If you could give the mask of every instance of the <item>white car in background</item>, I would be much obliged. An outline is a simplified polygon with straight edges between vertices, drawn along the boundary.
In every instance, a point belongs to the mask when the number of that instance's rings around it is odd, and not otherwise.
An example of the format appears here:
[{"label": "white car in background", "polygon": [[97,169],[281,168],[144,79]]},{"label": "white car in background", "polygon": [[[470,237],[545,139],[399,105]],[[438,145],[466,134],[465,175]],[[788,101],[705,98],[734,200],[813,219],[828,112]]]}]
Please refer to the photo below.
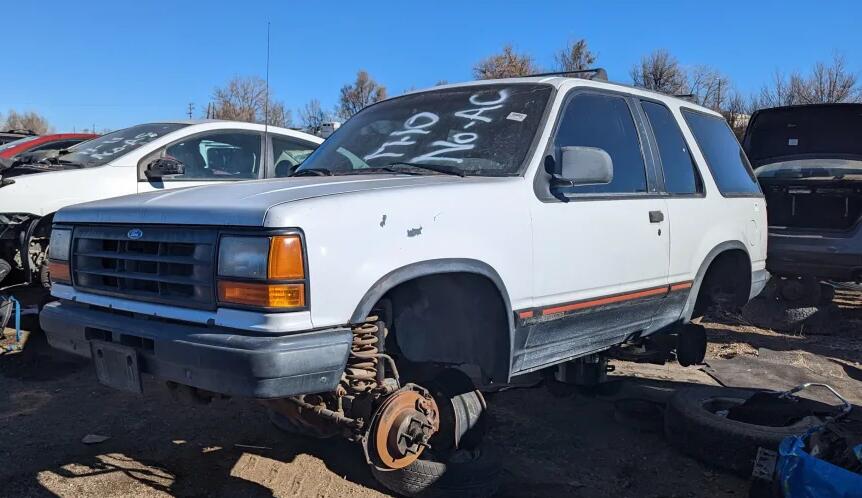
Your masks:
[{"label": "white car in background", "polygon": [[53,215],[60,208],[74,204],[124,195],[232,181],[270,178],[287,176],[322,142],[321,138],[288,129],[241,122],[207,120],[203,121],[170,121],[137,125],[110,133],[75,147],[47,164],[23,165],[0,172],[0,291],[11,286],[47,286],[46,252]]}]

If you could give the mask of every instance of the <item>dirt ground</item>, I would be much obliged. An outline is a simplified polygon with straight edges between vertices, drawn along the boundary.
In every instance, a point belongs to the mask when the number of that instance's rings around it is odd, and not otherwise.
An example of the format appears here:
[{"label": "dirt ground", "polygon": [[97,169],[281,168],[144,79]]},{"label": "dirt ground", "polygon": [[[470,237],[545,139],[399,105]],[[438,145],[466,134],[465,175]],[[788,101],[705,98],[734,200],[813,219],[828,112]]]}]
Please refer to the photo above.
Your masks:
[{"label": "dirt ground", "polygon": [[[341,440],[317,441],[287,436],[269,425],[264,408],[246,400],[219,401],[207,406],[177,403],[157,382],[146,378],[143,398],[101,387],[90,364],[51,351],[39,333],[33,333],[23,353],[0,356],[0,496],[20,497],[39,496],[260,496],[369,497],[386,495],[361,460],[359,448]],[[505,478],[500,497],[588,496],[593,497],[686,497],[747,496],[748,482],[701,464],[668,447],[657,427],[641,423],[639,428],[615,419],[614,400],[632,395],[662,398],[686,383],[716,383],[697,367],[683,368],[671,362],[663,366],[615,362],[614,381],[599,393],[585,394],[572,388],[552,389],[525,378],[524,385],[488,396],[495,428],[490,437],[505,459]],[[707,359],[758,354],[758,348],[811,354],[839,362],[849,376],[862,371],[862,294],[852,293],[838,296],[843,308],[837,328],[828,335],[782,335],[730,320],[707,324],[711,342]],[[81,439],[90,434],[110,437],[101,443],[84,444]]]}]

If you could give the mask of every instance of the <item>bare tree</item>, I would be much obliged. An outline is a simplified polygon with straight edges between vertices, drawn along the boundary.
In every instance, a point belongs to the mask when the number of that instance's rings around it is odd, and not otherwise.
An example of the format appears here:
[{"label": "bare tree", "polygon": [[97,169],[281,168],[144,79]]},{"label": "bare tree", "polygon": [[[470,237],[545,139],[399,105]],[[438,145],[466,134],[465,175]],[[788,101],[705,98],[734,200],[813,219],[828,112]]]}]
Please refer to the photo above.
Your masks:
[{"label": "bare tree", "polygon": [[355,83],[343,86],[340,91],[340,97],[338,114],[342,119],[347,119],[369,105],[379,101],[385,99],[387,95],[386,87],[378,84],[365,70],[361,70],[357,72]]},{"label": "bare tree", "polygon": [[216,119],[224,119],[258,123],[267,123],[274,126],[290,126],[292,119],[290,111],[286,110],[282,102],[273,100],[267,93],[266,81],[253,75],[252,77],[234,77],[224,87],[215,89],[212,96],[212,104],[207,112],[209,116]]},{"label": "bare tree", "polygon": [[476,79],[492,79],[522,76],[526,76],[537,72],[533,59],[529,55],[516,53],[511,45],[505,45],[501,53],[490,56],[476,64],[473,69],[473,74]]},{"label": "bare tree", "polygon": [[687,77],[687,93],[691,94],[695,102],[706,107],[716,110],[721,110],[726,108],[734,93],[734,89],[732,83],[728,77],[724,75],[714,68],[704,65],[698,65],[689,71]]},{"label": "bare tree", "polygon": [[30,130],[38,134],[46,134],[54,129],[49,123],[46,118],[32,111],[24,112],[20,113],[14,110],[9,110],[6,117],[5,123],[2,128],[5,129],[17,129]]},{"label": "bare tree", "polygon": [[305,128],[313,130],[318,129],[323,123],[331,120],[329,114],[323,110],[318,99],[312,99],[301,108],[298,113],[302,124]]},{"label": "bare tree", "polygon": [[567,46],[559,51],[555,56],[556,65],[558,70],[563,72],[585,70],[594,67],[597,59],[597,55],[588,49],[586,39],[578,39],[580,40],[570,42]]},{"label": "bare tree", "polygon": [[772,82],[762,87],[758,95],[752,98],[751,109],[806,104],[856,102],[862,101],[862,89],[859,84],[858,75],[851,72],[847,69],[845,60],[841,55],[835,55],[830,63],[817,62],[806,77],[796,72],[786,76],[777,70],[774,74]]},{"label": "bare tree", "polygon": [[757,109],[793,105],[801,103],[800,96],[801,88],[804,84],[803,79],[798,73],[792,73],[789,77],[777,70],[773,73],[773,77],[771,82],[762,86],[759,93],[753,97],[750,106],[750,111],[752,112]]},{"label": "bare tree", "polygon": [[666,50],[660,49],[642,58],[641,62],[632,67],[630,75],[635,86],[637,86],[667,94],[675,95],[688,93],[686,75],[676,59]]},{"label": "bare tree", "polygon": [[808,77],[803,80],[803,84],[799,89],[799,100],[805,104],[855,102],[861,101],[862,95],[857,85],[859,76],[848,71],[844,57],[840,55],[834,55],[831,64],[817,62]]}]

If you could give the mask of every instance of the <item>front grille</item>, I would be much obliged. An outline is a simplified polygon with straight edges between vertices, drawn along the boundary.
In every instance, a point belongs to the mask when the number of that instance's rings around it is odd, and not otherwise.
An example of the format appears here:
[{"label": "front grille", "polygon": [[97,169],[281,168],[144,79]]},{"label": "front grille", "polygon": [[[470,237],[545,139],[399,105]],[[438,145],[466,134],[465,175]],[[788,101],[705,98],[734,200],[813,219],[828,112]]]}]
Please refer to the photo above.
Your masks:
[{"label": "front grille", "polygon": [[186,307],[209,309],[215,309],[214,272],[215,251],[218,234],[216,230],[149,226],[79,226],[74,228],[73,237],[71,269],[75,288],[91,292],[142,301],[154,302]]}]

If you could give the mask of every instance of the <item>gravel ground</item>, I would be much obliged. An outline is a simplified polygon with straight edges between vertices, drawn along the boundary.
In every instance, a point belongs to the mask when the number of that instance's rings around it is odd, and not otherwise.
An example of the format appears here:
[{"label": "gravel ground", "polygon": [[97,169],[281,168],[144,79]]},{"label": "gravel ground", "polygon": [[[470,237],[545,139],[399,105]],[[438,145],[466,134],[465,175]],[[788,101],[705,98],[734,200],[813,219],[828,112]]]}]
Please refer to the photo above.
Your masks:
[{"label": "gravel ground", "polygon": [[[361,460],[360,448],[341,440],[315,441],[283,435],[270,425],[263,407],[245,400],[218,401],[208,405],[189,405],[173,400],[166,389],[147,378],[143,397],[100,387],[90,364],[52,351],[38,333],[33,333],[23,353],[0,356],[0,496],[146,496],[281,496],[350,497],[386,496]],[[617,362],[612,384],[601,392],[588,395],[568,387],[551,389],[525,378],[525,386],[488,395],[494,426],[490,439],[504,456],[505,478],[500,497],[583,496],[588,497],[686,497],[747,496],[748,482],[702,465],[668,447],[660,432],[648,427],[637,428],[615,420],[613,399],[647,393],[659,399],[687,383],[713,383],[712,379],[695,367],[685,369],[671,362],[663,366]],[[790,337],[734,323],[721,325],[710,324],[710,358],[757,353],[757,348],[783,344],[809,354],[830,355],[849,365],[860,365],[862,338],[855,335]],[[101,443],[85,445],[81,439],[90,434],[110,437]]]}]

